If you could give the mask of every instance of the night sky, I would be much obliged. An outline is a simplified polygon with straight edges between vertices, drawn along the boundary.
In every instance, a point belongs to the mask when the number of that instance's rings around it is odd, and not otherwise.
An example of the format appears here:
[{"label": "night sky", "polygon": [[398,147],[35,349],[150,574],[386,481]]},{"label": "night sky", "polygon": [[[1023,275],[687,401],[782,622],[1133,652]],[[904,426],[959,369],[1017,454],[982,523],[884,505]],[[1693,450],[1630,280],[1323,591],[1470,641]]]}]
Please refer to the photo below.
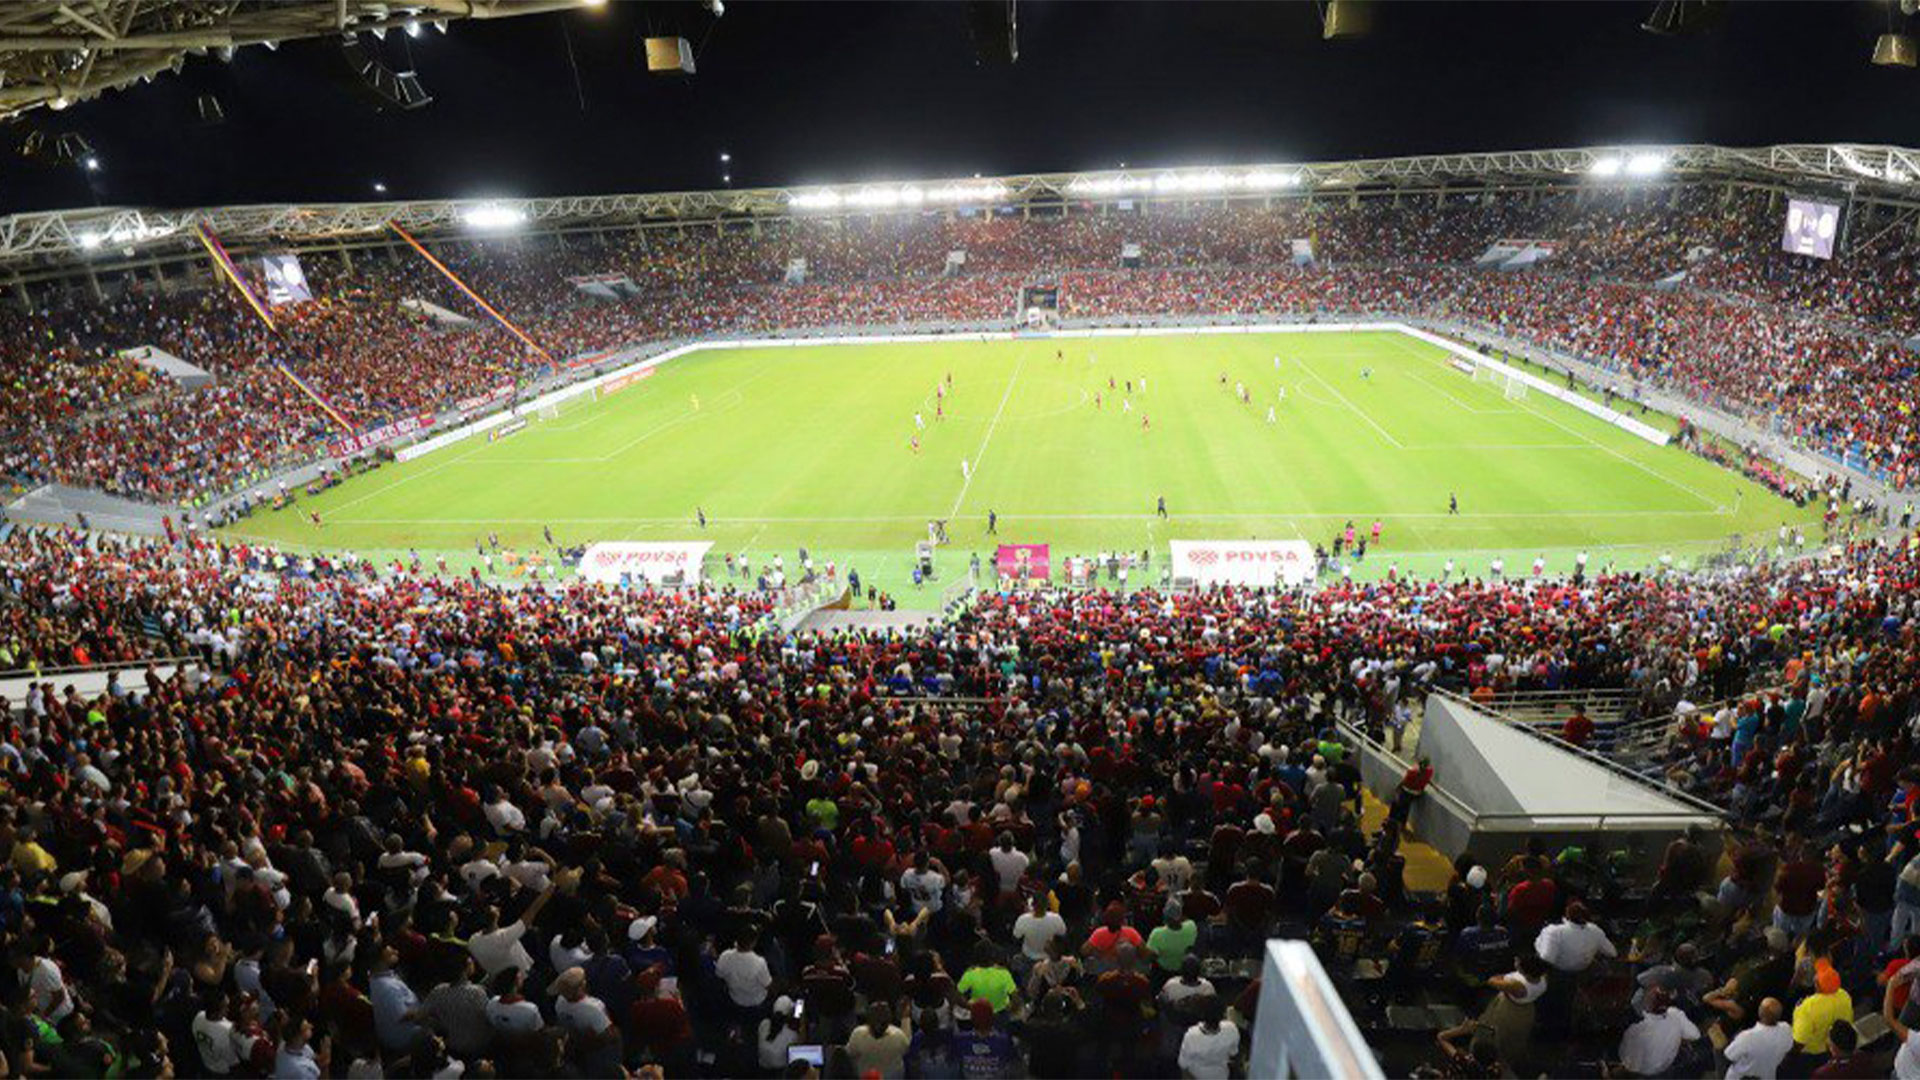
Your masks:
[{"label": "night sky", "polygon": [[[390,34],[380,47],[400,67],[410,55],[435,102],[419,111],[375,113],[332,79],[341,67],[334,44],[244,50],[231,65],[200,58],[176,75],[57,113],[40,110],[4,133],[15,144],[28,124],[86,135],[104,165],[97,174],[0,158],[0,211],[118,203],[164,205],[372,199],[377,178],[394,198],[573,194],[719,187],[724,149],[737,187],[1135,166],[1294,161],[1627,142],[1865,141],[1920,146],[1920,71],[1872,67],[1866,60],[1888,10],[1877,2],[1735,3],[1721,29],[1705,37],[1662,38],[1637,29],[1652,3],[1383,3],[1367,39],[1322,42],[1313,6],[1303,0],[1227,3],[1020,2],[1020,58],[1013,67],[977,66],[961,6],[941,3],[729,3],[718,22],[695,4],[620,5],[554,16],[451,24],[450,33]],[[697,44],[698,75],[665,80],[645,72],[641,41],[649,32],[679,33]],[[205,91],[219,95],[229,119],[215,128],[195,125],[192,102]]]}]

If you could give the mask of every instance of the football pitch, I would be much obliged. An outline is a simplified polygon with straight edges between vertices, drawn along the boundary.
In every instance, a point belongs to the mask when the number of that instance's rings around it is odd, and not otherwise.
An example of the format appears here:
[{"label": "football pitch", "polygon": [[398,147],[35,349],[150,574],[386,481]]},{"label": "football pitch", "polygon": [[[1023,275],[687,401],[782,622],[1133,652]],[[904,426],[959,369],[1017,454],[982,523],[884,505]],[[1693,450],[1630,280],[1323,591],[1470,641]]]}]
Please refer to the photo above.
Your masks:
[{"label": "football pitch", "polygon": [[[1781,523],[1814,523],[1817,515],[1675,447],[1657,447],[1538,392],[1515,399],[1454,369],[1442,349],[1395,332],[1358,331],[916,342],[704,350],[666,361],[644,379],[493,442],[480,437],[353,479],[290,510],[258,513],[232,532],[293,547],[345,549],[386,560],[412,549],[465,568],[488,533],[518,553],[550,557],[543,529],[567,546],[607,540],[713,540],[707,575],[724,579],[722,553],[744,554],[756,568],[781,553],[791,573],[799,546],[894,593],[904,607],[931,606],[976,551],[990,567],[995,543],[1051,543],[1054,558],[1148,549],[1157,579],[1170,539],[1296,539],[1327,544],[1350,520],[1363,536],[1378,518],[1384,535],[1353,574],[1438,573],[1447,558],[1478,574],[1497,553],[1517,575],[1543,553],[1552,572],[1570,571],[1576,551],[1589,550],[1592,566],[1648,567],[1670,552],[1678,563],[1727,547],[1731,536],[1767,543]],[[937,580],[916,591],[910,581],[913,548],[932,519],[946,519],[951,543],[938,551]],[[998,515],[998,537],[986,535],[988,512]]]}]

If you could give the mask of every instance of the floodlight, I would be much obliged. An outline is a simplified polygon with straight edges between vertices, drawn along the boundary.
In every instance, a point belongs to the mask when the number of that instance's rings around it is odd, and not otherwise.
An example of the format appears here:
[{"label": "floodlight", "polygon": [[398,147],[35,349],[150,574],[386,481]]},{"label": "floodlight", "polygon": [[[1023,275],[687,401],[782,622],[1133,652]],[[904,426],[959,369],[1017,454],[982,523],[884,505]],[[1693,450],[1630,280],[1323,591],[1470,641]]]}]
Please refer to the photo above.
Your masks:
[{"label": "floodlight", "polygon": [[1904,33],[1888,32],[1878,36],[1872,55],[1872,63],[1881,66],[1896,66],[1913,68],[1920,59],[1920,53],[1912,36]]},{"label": "floodlight", "polygon": [[461,220],[471,228],[491,230],[516,228],[526,222],[527,216],[523,209],[497,204],[487,204],[464,209],[461,213]]},{"label": "floodlight", "polygon": [[1268,190],[1295,186],[1301,182],[1301,174],[1262,170],[1244,174],[1241,185],[1250,190]]},{"label": "floodlight", "polygon": [[1627,162],[1625,167],[1628,175],[1642,177],[1656,175],[1664,171],[1667,165],[1667,159],[1663,155],[1656,153],[1640,153],[1632,156]]},{"label": "floodlight", "polygon": [[80,235],[79,242],[82,247],[89,250],[96,249],[104,243],[105,237],[99,233],[90,231]]},{"label": "floodlight", "polygon": [[1618,175],[1626,164],[1619,156],[1608,156],[1595,159],[1588,168],[1589,175],[1600,177],[1610,177]]},{"label": "floodlight", "polygon": [[372,187],[375,193],[382,194],[387,193],[387,185],[383,182],[377,180],[373,182]]},{"label": "floodlight", "polygon": [[92,172],[101,170],[101,163],[97,156],[90,155],[83,159],[83,164],[86,170]]}]

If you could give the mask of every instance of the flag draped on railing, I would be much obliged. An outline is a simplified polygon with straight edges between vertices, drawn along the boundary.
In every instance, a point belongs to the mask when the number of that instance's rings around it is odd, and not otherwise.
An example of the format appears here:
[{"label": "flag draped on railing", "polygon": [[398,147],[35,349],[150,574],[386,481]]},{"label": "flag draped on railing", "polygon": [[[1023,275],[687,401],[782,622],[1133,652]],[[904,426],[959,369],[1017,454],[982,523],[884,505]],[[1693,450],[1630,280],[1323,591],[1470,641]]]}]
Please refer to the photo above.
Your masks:
[{"label": "flag draped on railing", "polygon": [[518,339],[550,363],[555,362],[552,355],[466,284],[448,267],[433,255],[397,222],[389,219],[388,226],[462,293]]}]

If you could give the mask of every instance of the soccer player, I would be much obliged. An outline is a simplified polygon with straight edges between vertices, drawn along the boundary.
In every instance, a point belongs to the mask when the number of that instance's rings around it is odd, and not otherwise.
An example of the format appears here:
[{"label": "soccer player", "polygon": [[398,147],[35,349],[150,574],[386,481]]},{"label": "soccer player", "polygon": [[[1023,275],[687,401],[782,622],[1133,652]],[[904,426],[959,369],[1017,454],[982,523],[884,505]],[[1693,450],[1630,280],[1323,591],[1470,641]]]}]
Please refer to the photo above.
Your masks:
[{"label": "soccer player", "polygon": [[1458,516],[1458,502],[1456,493],[1450,493],[1449,500],[1449,516]]},{"label": "soccer player", "polygon": [[1131,405],[1130,398],[1123,398],[1123,414],[1126,413],[1131,412]]},{"label": "soccer player", "polygon": [[1533,563],[1532,570],[1532,575],[1536,578],[1541,578],[1544,574],[1546,560],[1543,553],[1539,553]]},{"label": "soccer player", "polygon": [[697,394],[690,394],[690,403],[693,411],[700,411],[700,402]]},{"label": "soccer player", "polygon": [[1280,403],[1284,404],[1286,400],[1287,394],[1286,388],[1283,386],[1278,389],[1277,398]]},{"label": "soccer player", "polygon": [[323,522],[320,515],[316,512],[310,510],[308,515],[311,523],[315,528],[323,527]]},{"label": "soccer player", "polygon": [[963,476],[963,480],[970,480],[970,464],[968,459],[963,458],[960,465]]},{"label": "soccer player", "polygon": [[1142,422],[1142,428],[1143,432],[1150,431],[1150,417],[1143,413]]},{"label": "soccer player", "polygon": [[1102,404],[1102,395],[1097,392],[1093,396],[1093,401],[1097,410],[1101,408]]},{"label": "soccer player", "polygon": [[1117,383],[1114,376],[1110,375],[1109,378],[1109,390],[1112,391],[1117,389]]},{"label": "soccer player", "polygon": [[1371,366],[1361,368],[1360,376],[1364,380],[1368,380],[1370,381],[1372,373]]},{"label": "soccer player", "polygon": [[1281,358],[1276,354],[1272,359],[1273,365],[1276,371],[1280,370],[1281,364]]},{"label": "soccer player", "polygon": [[696,514],[698,527],[703,530],[707,528],[707,519],[703,507],[696,507]]},{"label": "soccer player", "polygon": [[1145,376],[1141,376],[1139,381],[1140,383],[1140,389],[1143,394],[1147,391],[1147,380]]},{"label": "soccer player", "polygon": [[1266,421],[1269,425],[1276,423],[1276,412],[1274,406],[1270,405],[1266,414]]},{"label": "soccer player", "polygon": [[920,442],[918,436],[915,435],[910,438],[910,448],[911,452],[917,455],[920,451]]},{"label": "soccer player", "polygon": [[1130,395],[1133,391],[1133,380],[1131,379],[1126,380],[1126,392]]},{"label": "soccer player", "polygon": [[987,533],[990,535],[997,535],[997,514],[994,510],[990,509],[988,513]]},{"label": "soccer player", "polygon": [[1372,544],[1377,547],[1380,542],[1383,526],[1381,519],[1375,519],[1372,524],[1371,529]]},{"label": "soccer player", "polygon": [[1164,495],[1157,497],[1157,505],[1156,512],[1158,517],[1164,520],[1168,518],[1167,504]]},{"label": "soccer player", "polygon": [[936,423],[944,420],[944,411],[943,402],[937,401],[936,404]]},{"label": "soccer player", "polygon": [[913,419],[916,430],[924,430],[924,420],[921,412],[917,411],[914,414]]},{"label": "soccer player", "polygon": [[1450,556],[1445,563],[1441,580],[1445,582],[1449,580],[1455,571],[1455,562]]}]

